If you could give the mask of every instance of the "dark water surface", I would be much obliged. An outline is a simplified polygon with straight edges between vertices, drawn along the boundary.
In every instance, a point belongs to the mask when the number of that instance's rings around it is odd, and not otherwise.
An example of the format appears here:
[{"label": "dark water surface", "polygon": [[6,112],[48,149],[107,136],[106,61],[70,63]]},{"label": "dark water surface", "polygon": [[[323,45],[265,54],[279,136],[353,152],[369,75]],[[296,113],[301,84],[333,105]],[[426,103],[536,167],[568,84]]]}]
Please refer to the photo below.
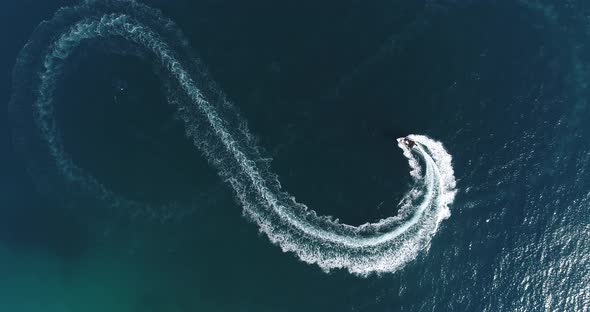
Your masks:
[{"label": "dark water surface", "polygon": [[[107,47],[94,46],[74,55],[55,98],[55,114],[68,154],[102,183],[129,199],[167,207],[146,213],[127,212],[83,201],[72,191],[55,194],[28,173],[27,161],[16,149],[19,137],[12,135],[8,110],[1,110],[0,183],[0,311],[548,311],[587,311],[590,307],[590,205],[588,99],[590,26],[586,18],[590,9],[584,1],[371,1],[177,1],[152,0],[144,3],[159,9],[178,24],[220,87],[239,108],[289,193],[321,214],[336,216],[345,223],[356,225],[390,216],[410,184],[407,163],[393,139],[412,133],[424,134],[441,141],[452,155],[459,193],[429,249],[397,273],[360,278],[343,271],[326,272],[283,252],[259,233],[256,225],[244,218],[233,194],[190,141],[173,107],[166,103],[166,89],[152,64],[132,53],[112,54]],[[56,9],[76,1],[29,1],[0,3],[3,48],[0,52],[0,96],[8,104],[12,83],[10,73],[19,51],[41,20],[50,19]]]}]

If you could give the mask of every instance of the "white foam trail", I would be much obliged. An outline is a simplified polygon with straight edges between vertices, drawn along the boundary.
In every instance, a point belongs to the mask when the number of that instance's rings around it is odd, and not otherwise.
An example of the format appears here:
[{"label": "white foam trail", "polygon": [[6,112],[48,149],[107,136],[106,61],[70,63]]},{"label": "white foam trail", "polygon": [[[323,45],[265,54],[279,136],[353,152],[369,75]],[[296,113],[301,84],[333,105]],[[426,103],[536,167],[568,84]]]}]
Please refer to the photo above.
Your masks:
[{"label": "white foam trail", "polygon": [[[194,59],[185,40],[172,22],[162,16],[160,12],[134,2],[109,0],[99,2],[89,1],[83,5],[60,10],[48,24],[55,34],[44,49],[39,49],[39,79],[35,86],[34,115],[40,134],[62,175],[70,182],[84,185],[98,196],[121,203],[120,198],[75,164],[63,148],[53,113],[54,92],[64,72],[63,68],[71,54],[85,42],[121,38],[148,51],[159,66],[167,71],[164,78],[182,92],[171,95],[186,126],[186,133],[202,151],[212,165],[218,168],[221,177],[230,183],[243,206],[245,215],[258,224],[261,231],[284,250],[294,252],[303,261],[317,264],[324,270],[343,268],[361,276],[376,272],[394,272],[416,257],[419,251],[427,248],[441,221],[450,215],[448,207],[455,197],[455,181],[450,156],[440,143],[424,136],[414,135],[407,136],[417,144],[411,149],[398,138],[398,145],[408,159],[415,185],[402,200],[399,215],[356,227],[341,223],[329,217],[319,216],[282,190],[277,178],[269,169],[268,160],[263,158],[247,126],[234,107],[208,77],[199,60]],[[35,57],[32,48],[25,47],[19,58]]]}]

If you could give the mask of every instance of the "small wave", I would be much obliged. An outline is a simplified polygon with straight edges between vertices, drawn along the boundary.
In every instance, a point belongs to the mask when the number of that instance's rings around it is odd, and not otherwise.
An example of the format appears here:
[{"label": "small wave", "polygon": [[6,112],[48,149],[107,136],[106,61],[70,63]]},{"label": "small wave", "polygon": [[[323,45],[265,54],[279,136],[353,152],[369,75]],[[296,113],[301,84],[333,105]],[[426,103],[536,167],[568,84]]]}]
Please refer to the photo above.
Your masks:
[{"label": "small wave", "polygon": [[[112,206],[124,208],[132,205],[139,206],[143,204],[130,201],[110,190],[82,168],[78,167],[64,149],[53,111],[55,91],[64,74],[64,66],[74,50],[83,48],[83,42],[121,39],[144,50],[154,63],[163,69],[160,79],[168,86],[168,100],[176,106],[179,115],[184,122],[187,135],[213,166],[217,168],[221,178],[230,184],[243,207],[245,215],[259,226],[260,230],[285,251],[294,253],[303,261],[316,264],[326,271],[341,268],[362,276],[372,273],[394,272],[416,257],[421,250],[427,249],[441,221],[450,216],[449,206],[453,201],[456,191],[451,157],[440,143],[420,134],[407,136],[416,143],[411,148],[398,138],[398,145],[409,162],[414,184],[401,202],[398,214],[374,223],[352,226],[327,216],[320,216],[283,190],[277,177],[270,169],[270,160],[263,157],[247,124],[235,107],[209,77],[200,60],[195,57],[187,41],[172,21],[166,18],[158,11],[133,1],[108,0],[104,1],[88,1],[80,5],[59,10],[51,20],[41,24],[21,52],[15,70],[16,85],[11,103],[17,136],[27,143],[29,154],[34,150],[45,150],[57,172],[70,185],[77,185]],[[31,132],[27,118],[33,119],[35,132]]]}]

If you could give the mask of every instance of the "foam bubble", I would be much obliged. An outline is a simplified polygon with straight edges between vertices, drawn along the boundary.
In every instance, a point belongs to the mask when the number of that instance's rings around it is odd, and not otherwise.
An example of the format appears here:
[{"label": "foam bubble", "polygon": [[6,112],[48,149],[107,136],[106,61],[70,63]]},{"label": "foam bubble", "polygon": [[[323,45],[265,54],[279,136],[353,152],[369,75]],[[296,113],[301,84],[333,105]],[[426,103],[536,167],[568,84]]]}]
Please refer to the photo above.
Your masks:
[{"label": "foam bubble", "polygon": [[[34,119],[41,143],[47,151],[61,176],[70,184],[80,185],[93,194],[116,207],[125,207],[129,202],[100,183],[82,168],[78,167],[63,147],[53,112],[54,91],[64,73],[63,68],[69,57],[87,41],[107,41],[121,38],[143,49],[164,71],[161,78],[176,92],[168,96],[185,125],[187,135],[233,189],[244,210],[244,215],[257,224],[262,232],[285,251],[292,252],[305,262],[318,264],[323,270],[342,268],[359,275],[374,273],[394,272],[416,257],[421,250],[427,249],[441,221],[450,216],[449,206],[453,201],[456,191],[451,157],[440,143],[425,136],[411,135],[406,137],[416,143],[411,147],[398,138],[398,145],[408,160],[414,185],[402,199],[398,215],[375,222],[356,226],[344,224],[328,216],[319,216],[282,189],[277,176],[270,171],[269,159],[263,157],[244,119],[210,78],[199,60],[195,58],[187,42],[172,21],[163,17],[160,12],[135,2],[109,0],[100,2],[88,1],[83,5],[59,10],[52,20],[45,23],[19,56],[19,66],[25,74],[39,72],[38,77],[30,78],[30,89],[15,88],[12,104],[15,108],[32,103],[31,115]],[[20,93],[32,90],[35,95],[31,102]]]}]

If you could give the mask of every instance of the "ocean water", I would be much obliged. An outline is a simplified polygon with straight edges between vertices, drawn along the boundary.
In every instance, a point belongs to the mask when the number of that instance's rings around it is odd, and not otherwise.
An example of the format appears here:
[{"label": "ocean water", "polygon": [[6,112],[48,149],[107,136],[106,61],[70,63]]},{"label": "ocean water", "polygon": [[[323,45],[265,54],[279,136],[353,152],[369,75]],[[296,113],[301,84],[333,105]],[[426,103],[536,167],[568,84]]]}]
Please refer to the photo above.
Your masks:
[{"label": "ocean water", "polygon": [[[590,78],[588,6],[584,1],[327,1],[149,1],[130,9],[127,1],[102,1],[54,18],[57,8],[79,5],[78,1],[2,2],[1,94],[6,104],[0,115],[3,134],[0,158],[0,311],[515,311],[590,311],[590,195],[587,84]],[[202,125],[204,118],[183,105],[195,102],[150,51],[117,35],[107,40],[78,40],[88,31],[75,32],[77,48],[54,49],[61,23],[68,18],[88,17],[122,3],[125,11],[153,29],[183,63],[211,104],[223,93],[229,106],[218,100],[223,129],[238,139],[236,147],[262,168],[272,158],[270,166],[285,191],[321,215],[329,215],[354,226],[394,216],[409,190],[434,190],[437,195],[415,228],[379,249],[364,244],[393,231],[387,227],[358,233],[308,217],[297,218],[298,206],[280,195],[271,175],[260,169],[262,178],[248,185],[243,163],[232,161],[214,131]],[[457,191],[448,218],[432,221],[447,208],[439,203],[442,182],[428,185],[428,173],[445,165],[429,142],[414,138],[426,152],[419,159],[425,174],[411,176],[407,158],[394,139],[411,134],[425,135],[441,142],[451,157]],[[55,122],[49,129],[60,138],[61,148],[84,175],[55,160],[31,113],[41,97],[49,99]],[[262,209],[258,186],[268,184],[268,193],[295,212],[288,223]],[[53,51],[60,76],[50,97],[40,91],[44,56]],[[308,234],[319,227],[340,234],[333,242]],[[105,18],[102,32],[118,31],[116,19]],[[341,238],[364,247],[342,247]],[[336,255],[344,269],[329,265]],[[368,269],[367,274],[350,274],[356,268]],[[57,22],[38,27],[40,21],[52,19]],[[310,227],[294,227],[295,219]],[[387,264],[384,270],[376,270],[381,260]],[[20,51],[30,39],[29,50]]]}]

